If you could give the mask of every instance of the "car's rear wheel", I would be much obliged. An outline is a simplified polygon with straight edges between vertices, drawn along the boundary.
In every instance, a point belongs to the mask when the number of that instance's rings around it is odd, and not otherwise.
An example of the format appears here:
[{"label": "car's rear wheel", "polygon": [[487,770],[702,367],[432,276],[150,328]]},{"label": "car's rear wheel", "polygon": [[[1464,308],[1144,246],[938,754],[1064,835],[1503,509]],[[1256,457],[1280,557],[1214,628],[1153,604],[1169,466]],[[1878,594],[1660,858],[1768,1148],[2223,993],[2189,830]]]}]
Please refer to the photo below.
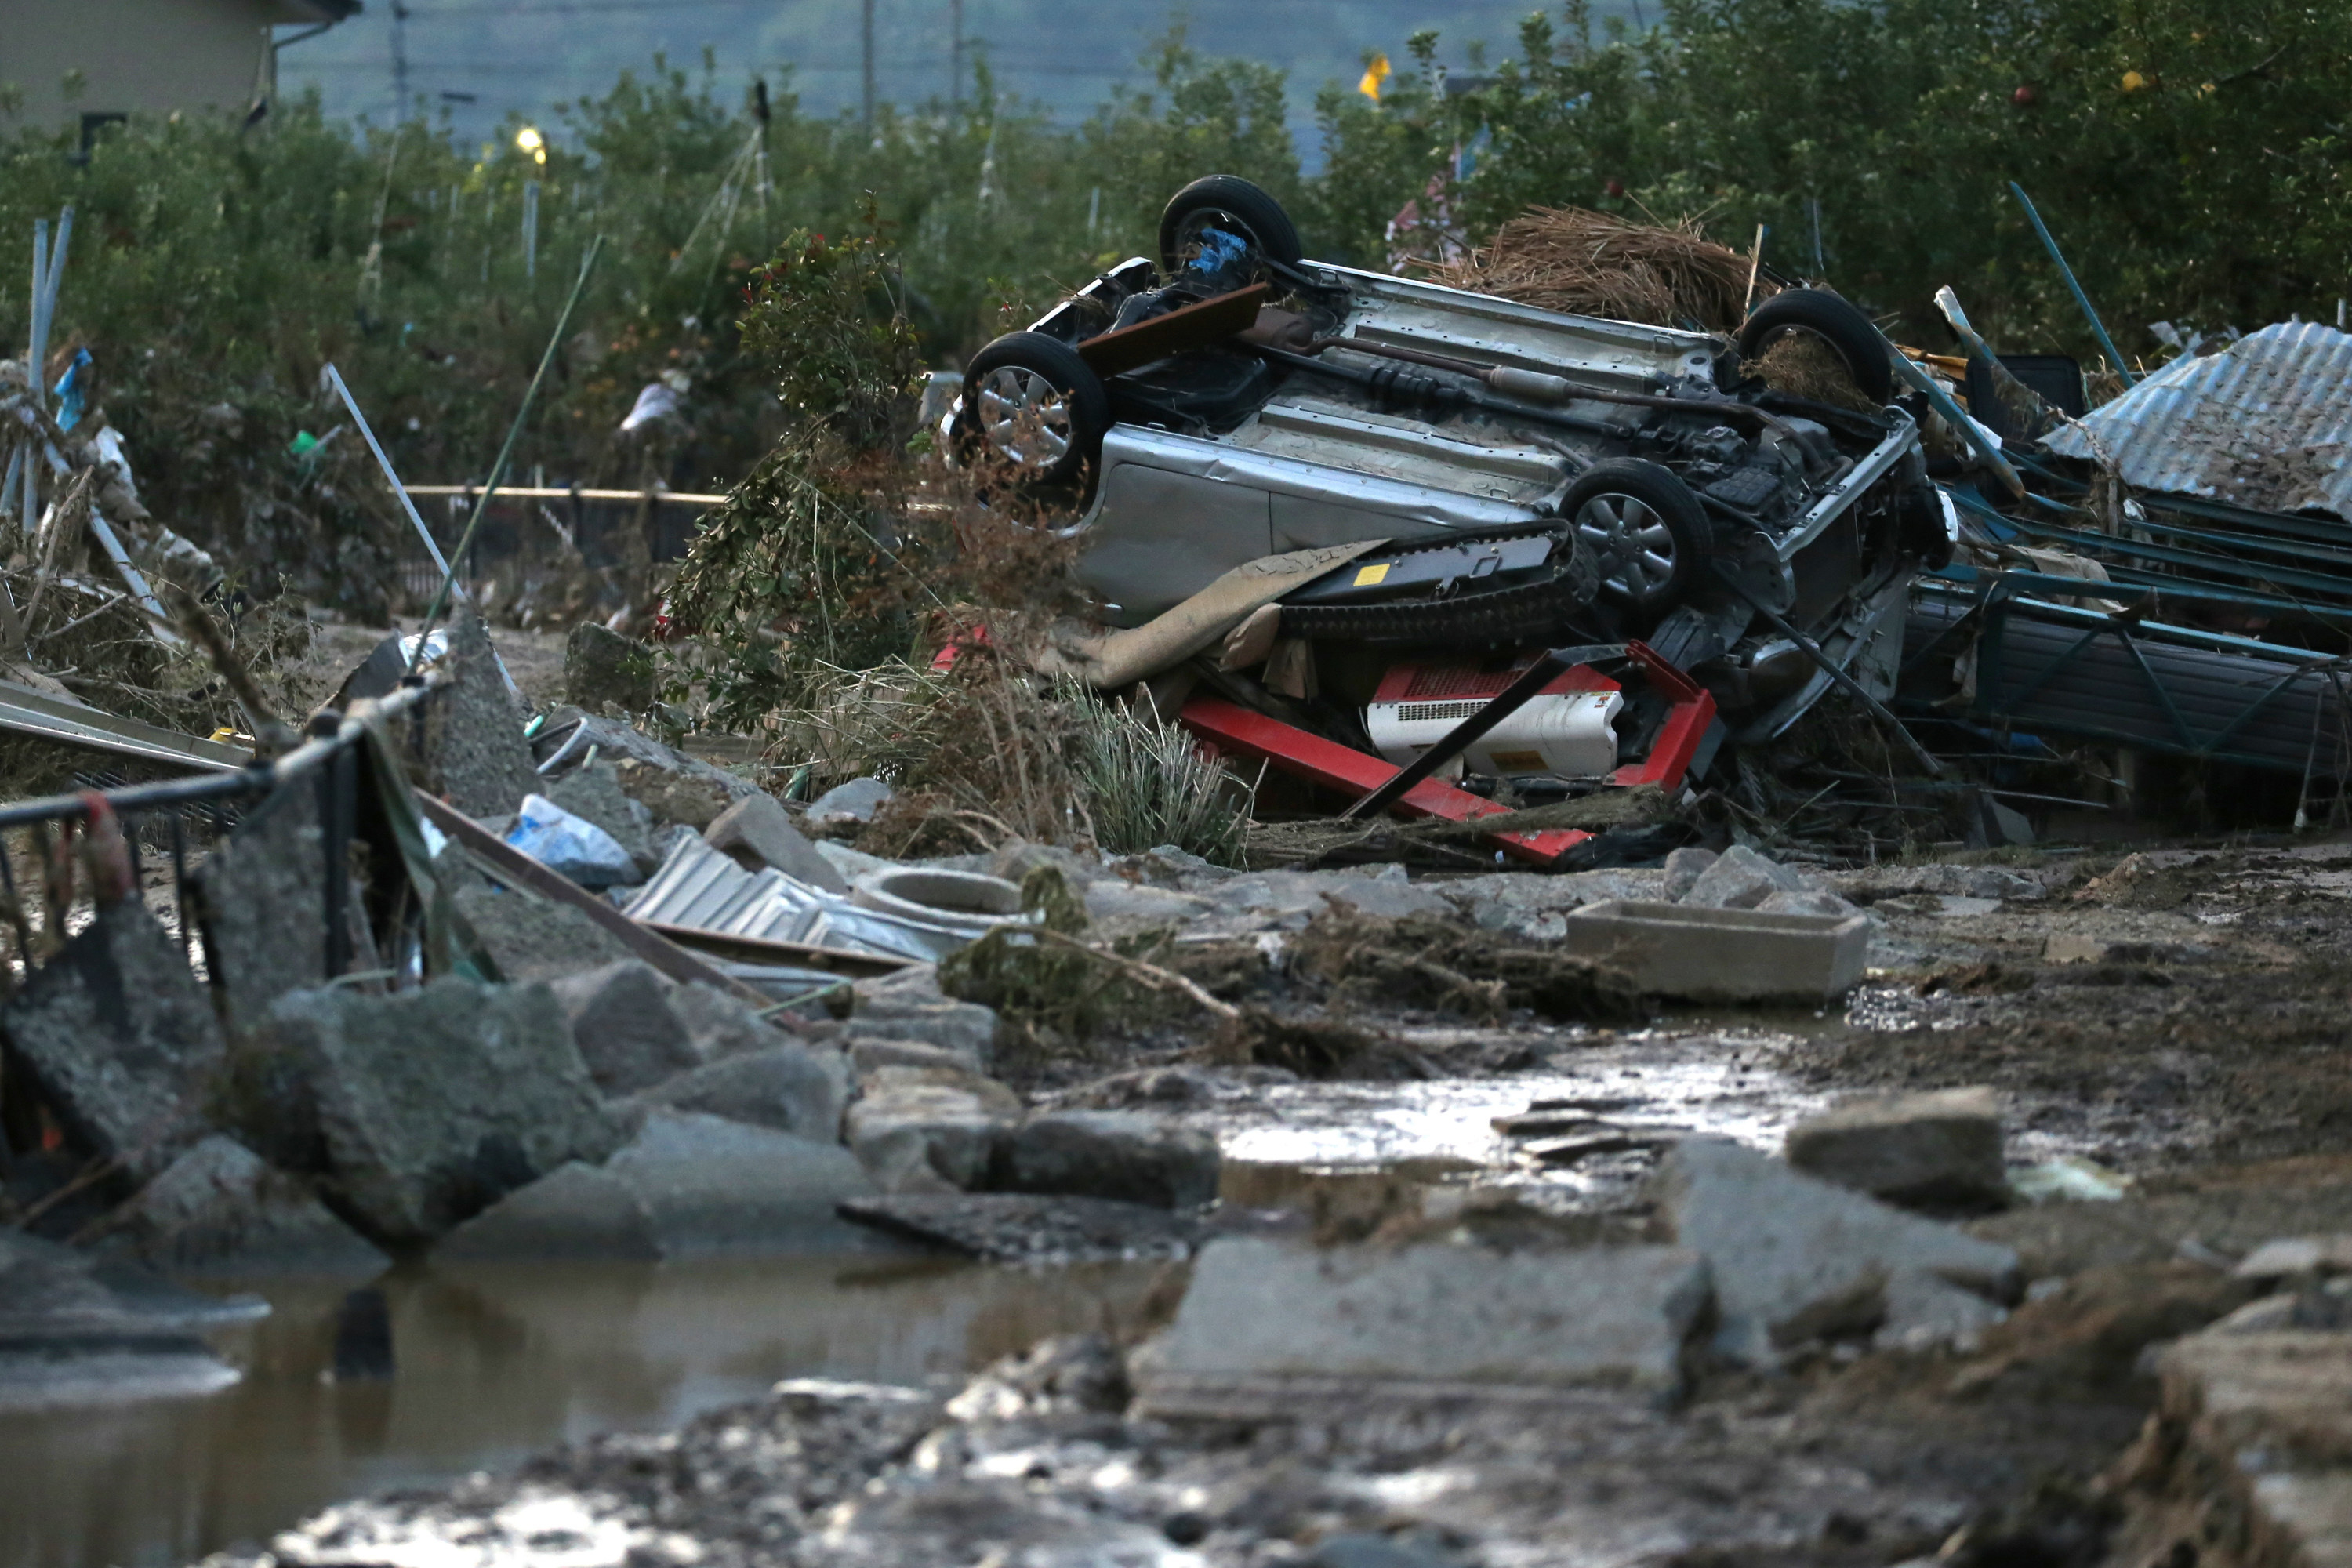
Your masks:
[{"label": "car's rear wheel", "polygon": [[1742,356],[1748,361],[1760,360],[1775,341],[1792,334],[1812,337],[1826,344],[1843,363],[1857,390],[1873,402],[1883,405],[1894,396],[1889,345],[1869,316],[1836,293],[1818,289],[1783,289],[1758,306],[1743,324],[1738,339]]},{"label": "car's rear wheel", "polygon": [[1108,398],[1100,378],[1072,346],[1040,332],[1020,331],[1001,336],[976,353],[967,366],[956,430],[961,445],[1011,468],[1020,486],[1044,488],[1079,479],[1092,467],[1110,422]]},{"label": "car's rear wheel", "polygon": [[1262,188],[1238,176],[1216,174],[1192,182],[1176,193],[1164,208],[1160,228],[1160,250],[1163,269],[1171,278],[1212,249],[1212,230],[1239,238],[1260,259],[1295,268],[1303,258],[1303,247],[1295,226],[1278,201]]},{"label": "car's rear wheel", "polygon": [[1561,505],[1587,554],[1592,558],[1601,595],[1629,610],[1640,622],[1652,623],[1688,597],[1706,569],[1705,562],[1714,546],[1713,527],[1700,501],[1680,478],[1658,463],[1626,457],[1597,462],[1571,486]]}]

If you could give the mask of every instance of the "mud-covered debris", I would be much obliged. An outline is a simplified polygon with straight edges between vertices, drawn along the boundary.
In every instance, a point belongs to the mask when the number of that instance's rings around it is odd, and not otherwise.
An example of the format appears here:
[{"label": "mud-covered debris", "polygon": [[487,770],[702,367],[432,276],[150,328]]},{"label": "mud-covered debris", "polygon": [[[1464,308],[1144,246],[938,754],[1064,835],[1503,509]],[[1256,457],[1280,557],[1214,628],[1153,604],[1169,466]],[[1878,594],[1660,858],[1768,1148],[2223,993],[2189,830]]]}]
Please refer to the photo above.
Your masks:
[{"label": "mud-covered debris", "polygon": [[1158,1117],[1128,1110],[1067,1110],[1031,1116],[999,1142],[988,1184],[999,1190],[1034,1194],[1087,1195],[1181,1210],[1198,1208],[1216,1200],[1222,1163],[1217,1141],[1208,1132],[1179,1126]]},{"label": "mud-covered debris", "polygon": [[1222,1027],[1203,1053],[1210,1061],[1229,1065],[1282,1068],[1306,1079],[1416,1079],[1433,1076],[1433,1069],[1423,1056],[1391,1037],[1340,1017],[1284,1013],[1264,1005],[1247,1005]]},{"label": "mud-covered debris", "polygon": [[1336,907],[1314,919],[1292,944],[1293,973],[1328,986],[1335,1005],[1388,1009],[1423,1007],[1454,1012],[1486,1023],[1501,1023],[1513,1009],[1526,1008],[1554,1021],[1612,1024],[1643,1016],[1636,994],[1622,975],[1604,964],[1549,948],[1516,942],[1452,919],[1417,914],[1388,921]]},{"label": "mud-covered debris", "polygon": [[950,1248],[990,1262],[1064,1263],[1107,1258],[1182,1258],[1202,1234],[1200,1223],[1162,1206],[1074,1194],[904,1193],[876,1197],[845,1199],[838,1206],[844,1217],[896,1236]]}]

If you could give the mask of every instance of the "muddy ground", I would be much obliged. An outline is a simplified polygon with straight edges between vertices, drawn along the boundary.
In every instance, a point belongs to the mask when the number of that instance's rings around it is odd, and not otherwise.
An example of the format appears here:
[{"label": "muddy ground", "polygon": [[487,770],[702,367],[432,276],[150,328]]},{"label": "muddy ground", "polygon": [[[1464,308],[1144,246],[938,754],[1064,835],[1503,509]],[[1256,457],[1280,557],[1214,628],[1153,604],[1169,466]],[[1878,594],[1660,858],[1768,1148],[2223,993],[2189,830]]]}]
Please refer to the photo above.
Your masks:
[{"label": "muddy ground", "polygon": [[1994,1328],[1927,1345],[1820,1342],[1769,1377],[1701,1362],[1680,1402],[1626,1393],[1322,1410],[1289,1422],[1166,1423],[1132,1414],[1120,1354],[1181,1298],[1185,1265],[1172,1265],[1141,1321],[1106,1324],[1108,1338],[1050,1342],[960,1388],[785,1384],[770,1400],[710,1413],[675,1435],[601,1438],[449,1490],[350,1505],[278,1541],[276,1562],[1356,1565],[2226,1563],[2236,1557],[2168,1534],[2132,1450],[2155,1400],[2149,1348],[2212,1321],[2248,1299],[2226,1265],[2272,1236],[2352,1231],[2352,1159],[2341,1153],[2352,1091],[2352,1035],[2344,1013],[2352,915],[2352,842],[2152,847],[2131,855],[2008,854],[1999,865],[1881,867],[1831,875],[1874,920],[1871,980],[1841,1011],[1660,1014],[1602,1024],[1398,1007],[1205,957],[1176,962],[1223,994],[1275,1010],[1337,1017],[1381,1047],[1330,1079],[1242,1063],[1204,1021],[1159,1019],[1061,1051],[1044,1047],[1014,1076],[1033,1102],[1152,1106],[1217,1131],[1227,1153],[1227,1221],[1381,1244],[1465,1231],[1503,1249],[1549,1249],[1654,1235],[1641,1148],[1549,1166],[1494,1131],[1491,1117],[1563,1098],[1631,1126],[1727,1133],[1768,1149],[1808,1110],[1859,1092],[1990,1083],[2004,1104],[2013,1167],[2083,1156],[2129,1182],[2120,1199],[2031,1204],[1965,1222],[2019,1249],[2029,1283],[2023,1303]]}]

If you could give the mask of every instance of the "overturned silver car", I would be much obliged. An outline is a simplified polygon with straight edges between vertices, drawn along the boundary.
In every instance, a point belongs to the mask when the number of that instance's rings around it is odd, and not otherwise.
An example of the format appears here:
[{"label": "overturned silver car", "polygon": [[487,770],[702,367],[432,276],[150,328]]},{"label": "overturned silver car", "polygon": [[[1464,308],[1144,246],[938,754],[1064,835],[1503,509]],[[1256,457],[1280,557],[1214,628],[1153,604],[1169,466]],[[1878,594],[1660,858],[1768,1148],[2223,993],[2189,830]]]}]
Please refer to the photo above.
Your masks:
[{"label": "overturned silver car", "polygon": [[1082,576],[1116,626],[1149,621],[1238,564],[1286,551],[1377,541],[1380,547],[1282,598],[1281,635],[1310,644],[1315,675],[1290,686],[1335,708],[1336,732],[1353,737],[1384,671],[1414,658],[1505,665],[1526,648],[1640,640],[1706,687],[1736,740],[1776,734],[1828,689],[1832,664],[1878,695],[1892,689],[1908,584],[1918,565],[1949,558],[1949,520],[1927,477],[1915,420],[1898,406],[1864,414],[1773,393],[1744,368],[1786,332],[1828,343],[1870,402],[1891,404],[1890,349],[1866,316],[1827,290],[1788,288],[1764,301],[1735,341],[1703,333],[1554,313],[1503,300],[1306,259],[1292,223],[1266,193],[1233,176],[1210,176],[1177,193],[1162,218],[1160,260],[1129,259],[971,360],[950,428],[968,451],[982,442],[1027,485],[1081,505]]}]

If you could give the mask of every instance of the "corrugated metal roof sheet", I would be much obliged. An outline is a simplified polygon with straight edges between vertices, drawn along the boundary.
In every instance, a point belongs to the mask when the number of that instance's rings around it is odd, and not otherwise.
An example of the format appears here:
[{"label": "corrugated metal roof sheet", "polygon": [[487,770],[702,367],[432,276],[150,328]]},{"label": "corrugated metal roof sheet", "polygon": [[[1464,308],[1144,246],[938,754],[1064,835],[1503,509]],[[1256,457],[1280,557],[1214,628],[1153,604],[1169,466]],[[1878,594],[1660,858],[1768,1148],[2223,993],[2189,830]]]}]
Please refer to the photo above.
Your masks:
[{"label": "corrugated metal roof sheet", "polygon": [[969,942],[970,935],[861,907],[849,900],[801,882],[772,868],[751,873],[687,828],[675,832],[664,863],[624,910],[634,920],[695,928],[724,935],[804,943],[933,962]]},{"label": "corrugated metal roof sheet", "polygon": [[2214,355],[2180,357],[2120,397],[2046,438],[2046,446],[2062,455],[2097,460],[2090,437],[2114,459],[2126,483],[2145,489],[2211,498],[2270,510],[2290,512],[2314,507],[2352,520],[2352,335],[2315,323],[2281,323],[2264,328]]}]

